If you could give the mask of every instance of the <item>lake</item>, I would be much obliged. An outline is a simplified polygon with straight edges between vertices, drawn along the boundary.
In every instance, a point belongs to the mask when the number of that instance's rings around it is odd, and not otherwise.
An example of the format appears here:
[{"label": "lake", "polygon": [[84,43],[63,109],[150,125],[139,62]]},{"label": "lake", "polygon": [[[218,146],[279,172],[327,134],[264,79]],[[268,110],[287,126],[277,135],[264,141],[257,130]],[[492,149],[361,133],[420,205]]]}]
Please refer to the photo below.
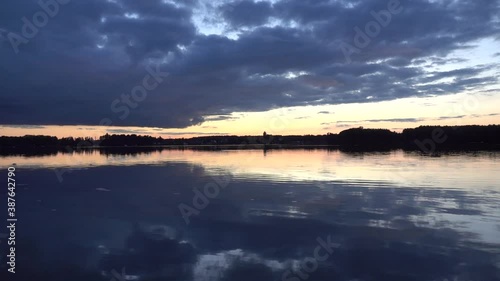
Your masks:
[{"label": "lake", "polygon": [[[399,150],[388,152],[346,152],[323,149],[297,149],[293,150],[236,150],[202,151],[193,150],[129,151],[118,153],[90,150],[83,153],[61,153],[42,156],[1,156],[0,163],[5,179],[8,167],[15,163],[16,195],[16,277],[20,280],[214,280],[287,280],[338,280],[353,281],[392,280],[467,281],[500,280],[500,152],[454,152],[431,156]],[[13,280],[7,268],[6,228],[2,227],[1,280]],[[5,223],[7,212],[2,209],[1,219]],[[7,184],[1,194],[7,195]]]}]

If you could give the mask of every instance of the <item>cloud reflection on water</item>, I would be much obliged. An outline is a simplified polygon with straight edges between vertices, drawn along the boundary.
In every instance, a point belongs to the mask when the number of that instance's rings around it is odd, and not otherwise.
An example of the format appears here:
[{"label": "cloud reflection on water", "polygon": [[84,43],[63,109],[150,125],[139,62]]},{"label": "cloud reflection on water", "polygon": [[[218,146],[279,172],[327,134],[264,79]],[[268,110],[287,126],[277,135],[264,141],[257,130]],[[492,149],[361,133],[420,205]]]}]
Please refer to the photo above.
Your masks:
[{"label": "cloud reflection on water", "polygon": [[[283,165],[281,176],[275,181],[262,175],[268,164],[242,164],[238,170],[230,169],[245,155],[229,152],[193,152],[156,155],[161,161],[153,165],[137,162],[133,165],[99,165],[69,174],[63,183],[59,183],[51,170],[44,167],[19,170],[19,181],[27,185],[20,188],[18,196],[23,205],[19,210],[20,223],[18,240],[24,242],[19,247],[19,277],[43,280],[110,280],[110,271],[125,268],[128,275],[145,280],[281,280],[282,273],[305,259],[316,246],[316,239],[328,235],[341,246],[309,276],[310,280],[500,280],[499,215],[500,190],[488,181],[471,175],[494,169],[496,156],[486,155],[479,156],[457,155],[430,159],[401,153],[353,155],[338,152],[316,151],[289,151],[281,153],[269,153],[260,162],[279,156],[272,165]],[[188,202],[193,198],[192,188],[203,186],[214,173],[230,173],[232,182],[189,225],[185,225],[177,208],[178,202]],[[378,177],[367,178],[364,172],[373,168],[383,175],[397,165],[397,160],[406,157],[420,165],[408,165],[423,174],[444,175],[448,177],[422,187],[398,184]],[[336,175],[330,180],[301,178],[302,172],[313,176],[329,171]],[[297,176],[289,176],[294,169],[303,168]],[[463,186],[454,186],[455,182],[463,179]],[[358,169],[358,178],[349,178]],[[476,170],[480,164],[484,171]]]}]

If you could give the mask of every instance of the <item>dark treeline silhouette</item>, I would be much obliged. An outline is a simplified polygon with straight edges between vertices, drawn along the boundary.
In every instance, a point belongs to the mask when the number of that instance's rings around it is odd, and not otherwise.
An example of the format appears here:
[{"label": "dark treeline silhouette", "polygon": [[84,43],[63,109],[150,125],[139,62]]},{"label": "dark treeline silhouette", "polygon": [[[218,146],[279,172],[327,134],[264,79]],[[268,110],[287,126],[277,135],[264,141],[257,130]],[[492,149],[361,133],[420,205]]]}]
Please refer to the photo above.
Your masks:
[{"label": "dark treeline silhouette", "polygon": [[401,135],[405,144],[412,148],[416,146],[420,149],[423,147],[439,149],[473,149],[477,148],[486,149],[497,149],[500,144],[500,125],[491,125],[489,126],[448,126],[442,127],[424,126],[412,129],[404,129]]},{"label": "dark treeline silhouette", "polygon": [[[384,150],[395,149],[418,150],[426,152],[431,152],[440,150],[459,149],[473,150],[482,149],[500,149],[500,125],[479,126],[473,125],[469,126],[423,126],[411,129],[404,129],[400,134],[386,129],[373,129],[355,128],[344,130],[338,134],[314,135],[294,135],[290,136],[272,135],[265,133],[261,136],[208,136],[188,138],[165,139],[160,137],[134,135],[112,135],[106,134],[98,139],[86,138],[75,138],[71,137],[61,138],[46,136],[0,137],[0,154],[17,154],[16,151],[22,151],[23,155],[34,153],[54,154],[59,151],[71,153],[83,149],[91,147],[109,148],[114,147],[127,147],[128,149],[136,147],[176,147],[180,148],[192,146],[199,149],[207,149],[223,146],[235,148],[250,148],[255,147],[278,148],[314,146],[330,146],[348,150]],[[104,153],[115,153],[113,149]]]},{"label": "dark treeline silhouette", "polygon": [[59,138],[53,136],[33,135],[27,135],[20,137],[0,136],[0,155],[12,155],[35,156],[54,155],[60,152],[72,152],[77,147],[88,146],[88,147],[92,146],[93,138],[75,138],[71,137]]},{"label": "dark treeline silhouette", "polygon": [[399,147],[401,144],[401,134],[384,129],[365,129],[361,128],[356,128],[345,130],[339,133],[337,138],[337,142],[340,146],[348,148],[354,148],[358,147],[367,149],[378,148],[382,149]]},{"label": "dark treeline silhouette", "polygon": [[422,126],[411,129],[405,129],[400,133],[393,132],[385,129],[370,129],[356,128],[350,129],[340,132],[337,138],[336,143],[343,148],[351,149],[374,150],[399,149],[417,150],[429,153],[442,150],[477,150],[481,149],[492,150],[500,149],[500,125],[493,125],[485,126],[471,125],[469,126]]},{"label": "dark treeline silhouette", "polygon": [[52,147],[56,147],[75,146],[80,143],[88,142],[89,144],[95,141],[91,138],[72,138],[74,137],[59,138],[51,136],[36,135],[28,135],[20,137],[16,137],[0,136],[0,147],[21,147],[25,148],[34,147],[32,148],[45,147],[49,148]]}]

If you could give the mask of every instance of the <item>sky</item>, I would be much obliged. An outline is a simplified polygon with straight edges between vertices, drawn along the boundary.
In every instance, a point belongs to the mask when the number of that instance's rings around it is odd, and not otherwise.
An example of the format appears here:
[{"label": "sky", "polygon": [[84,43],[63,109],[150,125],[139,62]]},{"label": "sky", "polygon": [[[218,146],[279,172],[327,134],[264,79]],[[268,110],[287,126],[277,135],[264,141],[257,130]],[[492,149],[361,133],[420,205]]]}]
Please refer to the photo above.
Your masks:
[{"label": "sky", "polygon": [[167,138],[225,134],[245,135],[276,134],[317,134],[336,133],[352,127],[385,128],[397,131],[422,125],[500,124],[500,0],[366,0],[360,1],[338,0],[186,0],[182,1],[162,0],[11,0],[4,3],[0,12],[0,134],[13,136],[31,134],[98,137],[104,133],[153,135]]}]

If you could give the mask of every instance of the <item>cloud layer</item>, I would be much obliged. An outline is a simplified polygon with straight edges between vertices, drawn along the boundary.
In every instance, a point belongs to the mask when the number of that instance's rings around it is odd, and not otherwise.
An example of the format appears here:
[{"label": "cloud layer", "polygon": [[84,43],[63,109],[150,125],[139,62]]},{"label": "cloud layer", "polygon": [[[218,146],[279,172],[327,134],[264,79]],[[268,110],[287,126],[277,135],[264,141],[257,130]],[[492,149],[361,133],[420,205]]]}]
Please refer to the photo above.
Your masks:
[{"label": "cloud layer", "polygon": [[[66,4],[57,4],[57,10],[32,38],[27,38],[24,18],[35,25],[42,8],[35,0],[5,2],[0,15],[0,124],[68,124],[97,125],[105,118],[118,125],[182,128],[202,123],[211,116],[222,116],[239,111],[263,111],[276,107],[385,101],[414,96],[423,97],[457,93],[469,89],[477,89],[498,83],[498,78],[489,71],[498,67],[495,62],[447,71],[429,71],[430,66],[456,62],[448,57],[453,51],[472,48],[477,40],[487,38],[500,39],[500,5],[497,0],[427,1],[421,0],[401,1],[402,12],[391,16],[390,23],[359,52],[352,54],[350,64],[340,48],[343,43],[354,45],[355,27],[362,29],[375,18],[371,15],[385,9],[390,1],[329,1],[325,0],[237,1],[159,1],[105,0],[71,1]],[[148,65],[156,65],[170,76],[138,102],[126,103],[121,95],[130,95],[135,87],[142,84]],[[115,100],[129,108],[131,113],[125,117],[111,106]],[[59,3],[47,0],[42,3]]]}]

